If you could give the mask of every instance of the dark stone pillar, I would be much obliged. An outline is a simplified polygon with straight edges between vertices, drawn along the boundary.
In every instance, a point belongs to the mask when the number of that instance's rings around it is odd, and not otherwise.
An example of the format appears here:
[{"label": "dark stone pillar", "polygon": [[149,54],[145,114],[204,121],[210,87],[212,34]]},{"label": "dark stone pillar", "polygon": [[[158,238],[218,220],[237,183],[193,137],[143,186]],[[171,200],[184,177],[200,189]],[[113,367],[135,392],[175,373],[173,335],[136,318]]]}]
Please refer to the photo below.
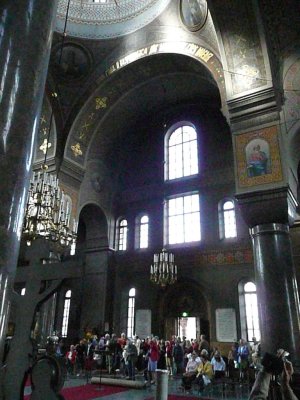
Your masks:
[{"label": "dark stone pillar", "polygon": [[0,214],[0,313],[0,363],[2,358],[11,289],[16,267],[27,193],[31,172],[31,168],[37,130],[39,124],[40,114],[50,53],[53,23],[55,19],[57,4],[56,0],[47,1],[43,0],[2,0],[0,10],[0,197],[1,201]]},{"label": "dark stone pillar", "polygon": [[278,348],[284,348],[290,352],[292,359],[299,359],[299,337],[300,327],[298,290],[293,263],[289,232],[289,228],[287,224],[272,223],[274,224],[263,224],[254,226],[250,231],[253,244],[254,259],[257,289],[260,325],[262,340],[262,350],[275,353]]}]

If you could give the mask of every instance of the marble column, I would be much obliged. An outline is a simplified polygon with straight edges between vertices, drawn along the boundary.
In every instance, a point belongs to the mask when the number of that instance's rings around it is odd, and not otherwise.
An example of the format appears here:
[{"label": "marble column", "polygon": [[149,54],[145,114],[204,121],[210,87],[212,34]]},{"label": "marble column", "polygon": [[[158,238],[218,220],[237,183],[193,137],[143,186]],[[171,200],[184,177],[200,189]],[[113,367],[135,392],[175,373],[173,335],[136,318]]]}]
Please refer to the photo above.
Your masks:
[{"label": "marble column", "polygon": [[299,337],[300,327],[298,290],[292,257],[292,253],[289,232],[288,224],[274,223],[257,225],[250,229],[253,245],[255,270],[257,289],[259,314],[262,343],[262,350],[268,352],[275,353],[278,348],[284,348],[290,352],[292,359],[299,359]]},{"label": "marble column", "polygon": [[0,197],[0,302],[0,360],[2,360],[4,339],[6,334],[7,319],[10,301],[11,288],[16,268],[23,220],[36,136],[39,122],[51,46],[52,32],[56,14],[57,0],[46,1],[42,0],[2,0],[0,10]]}]

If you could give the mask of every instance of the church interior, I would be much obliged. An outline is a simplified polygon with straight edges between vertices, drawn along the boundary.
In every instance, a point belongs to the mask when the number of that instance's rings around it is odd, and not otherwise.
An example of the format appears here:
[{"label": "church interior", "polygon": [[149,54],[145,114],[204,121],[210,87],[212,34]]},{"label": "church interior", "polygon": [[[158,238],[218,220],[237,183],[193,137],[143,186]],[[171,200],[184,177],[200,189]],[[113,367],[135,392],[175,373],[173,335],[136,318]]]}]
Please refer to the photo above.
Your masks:
[{"label": "church interior", "polygon": [[[11,383],[20,378],[19,385],[30,362],[27,357],[15,367],[21,345],[26,354],[32,354],[34,345],[44,348],[50,336],[58,336],[67,347],[85,337],[124,332],[129,337],[155,335],[166,340],[174,336],[197,338],[203,333],[211,344],[227,354],[232,344],[242,338],[250,344],[256,336],[265,352],[275,353],[280,348],[287,350],[293,363],[300,368],[300,315],[299,311],[300,247],[299,177],[300,143],[300,12],[297,0],[109,0],[4,1],[0,7],[0,174],[1,196],[0,223],[0,285],[1,297],[0,352],[5,369],[2,399],[17,400]],[[39,201],[46,186],[48,199],[46,205]],[[10,351],[6,352],[7,337],[11,340]]]}]

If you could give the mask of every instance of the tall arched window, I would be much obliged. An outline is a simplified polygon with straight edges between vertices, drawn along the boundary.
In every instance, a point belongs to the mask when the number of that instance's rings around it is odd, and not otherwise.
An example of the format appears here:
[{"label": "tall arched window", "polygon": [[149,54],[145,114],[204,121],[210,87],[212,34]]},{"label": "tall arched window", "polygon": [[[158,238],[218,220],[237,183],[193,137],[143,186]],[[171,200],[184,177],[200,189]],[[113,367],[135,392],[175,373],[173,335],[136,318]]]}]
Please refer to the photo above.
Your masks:
[{"label": "tall arched window", "polygon": [[257,299],[256,286],[253,282],[249,281],[247,282],[241,282],[239,285],[240,311],[241,321],[242,336],[244,336],[248,342],[252,341],[252,338],[255,337],[259,342],[260,338],[260,334],[258,312],[258,306]]},{"label": "tall arched window", "polygon": [[166,146],[166,173],[165,175],[167,180],[171,180],[193,175],[198,173],[198,157],[197,134],[195,128],[189,125],[181,125],[174,130],[167,139]]},{"label": "tall arched window", "polygon": [[139,248],[148,248],[148,244],[149,228],[149,217],[146,215],[144,215],[139,218],[138,234],[139,232]]},{"label": "tall arched window", "polygon": [[71,295],[71,290],[68,290],[65,295],[64,302],[63,320],[62,325],[62,337],[67,337],[68,328],[69,316],[70,309]]},{"label": "tall arched window", "polygon": [[118,238],[118,250],[119,250],[123,251],[127,249],[127,237],[128,227],[127,220],[125,219],[123,219],[119,221]]},{"label": "tall arched window", "polygon": [[225,200],[227,201],[222,201],[219,206],[219,218],[220,234],[220,238],[222,239],[233,238],[237,236],[236,222],[235,211],[235,206],[233,201],[231,200]]},{"label": "tall arched window", "polygon": [[128,337],[132,338],[134,335],[134,327],[135,307],[135,300],[136,290],[135,288],[131,288],[129,292],[128,306],[127,321],[127,337]]}]

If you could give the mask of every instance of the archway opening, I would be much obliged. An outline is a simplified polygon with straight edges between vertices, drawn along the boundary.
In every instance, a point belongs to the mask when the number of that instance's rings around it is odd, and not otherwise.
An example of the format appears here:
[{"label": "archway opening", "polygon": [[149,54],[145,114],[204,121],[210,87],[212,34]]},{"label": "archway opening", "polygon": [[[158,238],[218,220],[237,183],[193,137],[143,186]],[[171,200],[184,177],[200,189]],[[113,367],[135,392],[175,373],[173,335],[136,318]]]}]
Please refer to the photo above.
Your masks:
[{"label": "archway opening", "polygon": [[[208,316],[208,307],[206,299],[198,285],[196,285],[192,282],[186,282],[184,283],[178,283],[169,288],[164,297],[161,317],[163,336],[169,339],[174,335],[182,337],[184,336],[188,339],[199,339],[201,334],[204,334],[209,340],[210,336],[210,322]],[[176,297],[176,302],[173,301]]]}]

